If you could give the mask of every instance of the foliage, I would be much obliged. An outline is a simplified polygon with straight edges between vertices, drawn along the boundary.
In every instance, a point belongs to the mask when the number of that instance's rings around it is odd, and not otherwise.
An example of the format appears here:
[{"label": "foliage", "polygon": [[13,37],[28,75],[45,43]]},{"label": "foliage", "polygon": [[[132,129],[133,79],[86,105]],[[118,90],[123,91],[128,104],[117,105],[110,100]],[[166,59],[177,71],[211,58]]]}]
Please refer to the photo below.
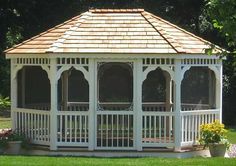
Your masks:
[{"label": "foliage", "polygon": [[235,29],[236,25],[236,11],[235,13],[236,7],[236,1],[234,0],[209,0],[207,5],[208,9],[208,14],[213,20],[213,26],[219,30],[226,38],[229,46],[236,46],[236,33]]},{"label": "foliage", "polygon": [[6,137],[4,137],[0,135],[0,149],[2,149],[6,147],[7,145],[7,141]]},{"label": "foliage", "polygon": [[223,38],[225,38],[226,42],[228,46],[227,49],[231,52],[227,54],[227,58],[224,62],[224,77],[223,96],[224,94],[223,109],[224,113],[223,114],[224,122],[228,125],[235,125],[236,123],[236,118],[231,118],[236,115],[236,105],[235,101],[236,95],[236,44],[236,33],[235,29],[236,25],[236,1],[234,0],[207,0],[206,10],[208,15],[212,21],[213,25],[221,34]]},{"label": "foliage", "polygon": [[9,109],[11,104],[10,101],[9,97],[5,97],[4,99],[4,97],[0,95],[0,112],[2,110]]},{"label": "foliage", "polygon": [[221,124],[217,119],[215,122],[207,124],[202,124],[200,127],[200,138],[199,142],[205,146],[209,146],[209,144],[219,143],[220,144],[227,144],[225,145],[229,146],[229,143],[226,136],[227,132],[228,131],[224,128],[224,124]]}]

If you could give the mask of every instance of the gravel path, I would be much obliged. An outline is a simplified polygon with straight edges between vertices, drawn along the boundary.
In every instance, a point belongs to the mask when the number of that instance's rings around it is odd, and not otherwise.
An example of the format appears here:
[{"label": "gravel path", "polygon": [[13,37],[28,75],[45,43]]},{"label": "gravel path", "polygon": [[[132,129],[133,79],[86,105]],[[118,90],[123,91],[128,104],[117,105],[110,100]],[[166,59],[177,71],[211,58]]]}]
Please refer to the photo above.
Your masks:
[{"label": "gravel path", "polygon": [[228,156],[231,158],[236,158],[236,144],[235,144],[231,145],[231,146],[228,152]]}]

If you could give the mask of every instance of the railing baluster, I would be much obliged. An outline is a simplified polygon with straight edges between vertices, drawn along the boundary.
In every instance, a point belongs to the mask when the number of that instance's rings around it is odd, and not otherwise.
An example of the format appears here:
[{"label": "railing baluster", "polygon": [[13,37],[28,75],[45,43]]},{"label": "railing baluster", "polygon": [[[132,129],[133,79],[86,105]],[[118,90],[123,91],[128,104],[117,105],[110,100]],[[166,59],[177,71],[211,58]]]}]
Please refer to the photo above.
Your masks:
[{"label": "railing baluster", "polygon": [[164,142],[165,144],[167,139],[166,138],[166,129],[167,131],[166,123],[166,116],[164,116],[164,127],[163,125],[164,131]]}]

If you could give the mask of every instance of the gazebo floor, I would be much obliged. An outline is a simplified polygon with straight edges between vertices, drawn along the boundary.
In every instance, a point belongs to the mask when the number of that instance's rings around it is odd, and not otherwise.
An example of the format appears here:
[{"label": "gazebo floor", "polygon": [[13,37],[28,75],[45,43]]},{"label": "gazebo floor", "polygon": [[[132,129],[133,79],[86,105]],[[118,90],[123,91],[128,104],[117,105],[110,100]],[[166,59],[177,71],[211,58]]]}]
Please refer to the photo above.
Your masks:
[{"label": "gazebo floor", "polygon": [[25,151],[27,150],[22,150],[20,154],[23,155],[33,155],[46,156],[44,155],[51,156],[75,156],[96,157],[151,157],[172,158],[181,158],[202,157],[210,157],[209,151],[207,150],[197,150],[193,151],[189,150],[183,150],[178,152],[174,152],[173,150],[164,151],[163,149],[145,149],[141,152],[135,151],[108,151],[110,150],[102,151],[98,150],[92,151],[87,151],[87,149],[73,149],[60,148],[56,151],[51,151],[46,148],[39,147],[35,147],[35,148]]},{"label": "gazebo floor", "polygon": [[[87,148],[70,148],[62,147],[64,148],[59,147],[57,151],[55,151],[49,150],[49,147],[47,146],[34,145],[30,150],[26,150],[22,149],[19,155],[26,155],[47,156],[71,156],[92,157],[150,157],[171,158],[181,158],[202,157],[210,157],[209,150],[198,149],[194,148],[189,148],[183,149],[180,151],[175,151],[171,148],[143,148],[143,151],[140,152],[135,150],[101,150],[90,151],[89,152]],[[227,153],[225,157],[229,157]],[[5,154],[11,154],[6,152]]]}]

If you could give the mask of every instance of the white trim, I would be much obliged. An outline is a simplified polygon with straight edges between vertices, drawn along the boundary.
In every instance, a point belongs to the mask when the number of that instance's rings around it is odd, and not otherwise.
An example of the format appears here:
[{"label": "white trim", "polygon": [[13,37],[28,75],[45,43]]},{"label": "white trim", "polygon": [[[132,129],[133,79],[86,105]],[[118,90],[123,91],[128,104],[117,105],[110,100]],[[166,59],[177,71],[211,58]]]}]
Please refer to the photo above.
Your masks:
[{"label": "white trim", "polygon": [[60,79],[61,75],[63,72],[68,70],[73,67],[77,70],[81,71],[83,73],[84,77],[87,81],[89,81],[89,77],[88,70],[87,72],[83,66],[73,65],[66,65],[64,66],[63,66],[57,71],[56,76],[56,80],[58,81]]},{"label": "white trim", "polygon": [[150,73],[149,72],[156,70],[159,66],[160,69],[166,71],[170,76],[172,80],[174,77],[174,72],[170,67],[166,65],[164,65],[166,66],[162,65],[158,66],[160,65],[157,65],[153,66],[148,66],[142,73],[142,82],[148,77],[146,76]]},{"label": "white trim", "polygon": [[189,70],[191,67],[192,66],[183,66],[182,70],[181,68],[180,80],[181,82],[184,78],[185,72]]},{"label": "white trim", "polygon": [[6,58],[8,59],[17,58],[25,58],[34,57],[55,58],[64,58],[66,57],[71,58],[75,57],[92,58],[98,58],[96,59],[105,58],[116,58],[114,59],[120,58],[124,59],[141,58],[165,58],[184,59],[193,59],[197,58],[206,59],[221,59],[218,55],[214,55],[198,54],[171,54],[165,53],[167,54],[161,53],[46,53],[36,54],[31,53],[27,54],[6,54]]}]

